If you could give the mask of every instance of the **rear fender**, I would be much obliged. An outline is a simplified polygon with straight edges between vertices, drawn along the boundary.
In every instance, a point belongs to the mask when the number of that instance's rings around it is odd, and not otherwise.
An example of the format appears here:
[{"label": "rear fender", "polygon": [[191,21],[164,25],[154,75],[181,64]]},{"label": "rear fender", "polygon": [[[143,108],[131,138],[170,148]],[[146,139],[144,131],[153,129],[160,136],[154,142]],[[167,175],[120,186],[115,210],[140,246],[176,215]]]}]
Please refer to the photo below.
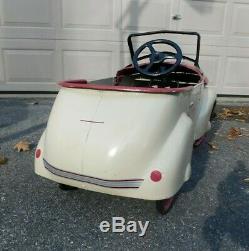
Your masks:
[{"label": "rear fender", "polygon": [[[176,125],[167,139],[156,161],[153,165],[154,168],[162,172],[163,176],[161,181],[150,186],[150,190],[153,186],[153,191],[155,195],[160,193],[160,199],[168,198],[176,194],[183,184],[183,183],[189,179],[191,171],[191,164],[190,166],[191,159],[193,139],[193,121],[186,113],[182,113],[178,120]],[[161,189],[161,193],[159,192]]]},{"label": "rear fender", "polygon": [[35,164],[34,162],[35,169],[35,173],[39,175],[44,176],[44,174],[49,174],[47,170],[44,168],[40,168],[43,167],[43,163],[44,149],[44,144],[46,136],[46,130],[45,130],[42,135],[38,143],[36,150],[39,149],[40,149],[41,153],[42,154],[38,157],[40,158],[35,158]]}]

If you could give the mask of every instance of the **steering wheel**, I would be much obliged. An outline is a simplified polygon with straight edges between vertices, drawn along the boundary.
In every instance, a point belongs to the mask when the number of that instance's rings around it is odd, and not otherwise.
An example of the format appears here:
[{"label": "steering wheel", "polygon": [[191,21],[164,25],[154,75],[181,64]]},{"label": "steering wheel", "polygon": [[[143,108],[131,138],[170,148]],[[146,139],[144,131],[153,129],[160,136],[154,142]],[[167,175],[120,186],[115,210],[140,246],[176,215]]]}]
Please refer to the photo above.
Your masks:
[{"label": "steering wheel", "polygon": [[[133,59],[133,63],[136,70],[143,75],[144,75],[148,77],[162,77],[166,75],[175,70],[177,66],[179,66],[181,62],[183,57],[182,52],[180,48],[177,44],[172,41],[163,39],[155,39],[157,40],[152,40],[141,45],[134,54]],[[167,52],[158,51],[152,46],[156,44],[162,44],[167,45],[174,48],[176,52],[177,53]],[[148,48],[151,54],[144,56],[140,57],[140,54],[147,48]],[[149,63],[147,64],[139,64],[139,61],[146,58],[149,58]],[[170,61],[175,60],[175,63],[165,64],[166,59],[167,60],[172,60]]]}]

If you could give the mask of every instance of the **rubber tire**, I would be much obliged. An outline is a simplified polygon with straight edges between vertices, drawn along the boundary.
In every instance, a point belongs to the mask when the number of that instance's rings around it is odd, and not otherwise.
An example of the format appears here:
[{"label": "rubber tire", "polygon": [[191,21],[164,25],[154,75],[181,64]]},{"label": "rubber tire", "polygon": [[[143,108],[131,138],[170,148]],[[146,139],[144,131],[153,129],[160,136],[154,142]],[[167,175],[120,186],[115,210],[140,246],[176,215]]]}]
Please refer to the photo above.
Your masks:
[{"label": "rubber tire", "polygon": [[167,199],[156,201],[156,208],[158,212],[162,215],[166,215],[172,208],[176,198],[175,196],[172,197]]},{"label": "rubber tire", "polygon": [[60,189],[65,191],[74,190],[78,189],[79,188],[75,187],[63,184],[60,183],[58,184]]},{"label": "rubber tire", "polygon": [[193,145],[195,149],[196,148],[203,144],[206,140],[206,134],[204,135],[198,139],[196,140],[195,141]]}]

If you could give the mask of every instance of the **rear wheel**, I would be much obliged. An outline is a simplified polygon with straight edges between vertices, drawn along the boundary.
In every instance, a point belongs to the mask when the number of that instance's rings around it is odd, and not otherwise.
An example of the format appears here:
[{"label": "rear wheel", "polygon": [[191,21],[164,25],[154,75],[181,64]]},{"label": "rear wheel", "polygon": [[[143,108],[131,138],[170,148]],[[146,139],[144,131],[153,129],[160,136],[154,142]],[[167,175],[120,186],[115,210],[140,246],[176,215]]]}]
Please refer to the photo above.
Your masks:
[{"label": "rear wheel", "polygon": [[204,135],[203,136],[196,140],[195,141],[194,143],[194,147],[198,147],[199,146],[206,141],[206,134]]},{"label": "rear wheel", "polygon": [[66,191],[71,190],[75,190],[79,188],[75,187],[63,184],[59,183],[59,188],[62,190]]},{"label": "rear wheel", "polygon": [[176,197],[174,196],[172,197],[167,199],[156,201],[156,208],[159,213],[163,215],[167,214],[171,209],[175,200]]},{"label": "rear wheel", "polygon": [[215,119],[217,115],[216,112],[215,107],[216,109],[216,103],[218,102],[215,101],[213,106],[210,118],[211,121]]}]

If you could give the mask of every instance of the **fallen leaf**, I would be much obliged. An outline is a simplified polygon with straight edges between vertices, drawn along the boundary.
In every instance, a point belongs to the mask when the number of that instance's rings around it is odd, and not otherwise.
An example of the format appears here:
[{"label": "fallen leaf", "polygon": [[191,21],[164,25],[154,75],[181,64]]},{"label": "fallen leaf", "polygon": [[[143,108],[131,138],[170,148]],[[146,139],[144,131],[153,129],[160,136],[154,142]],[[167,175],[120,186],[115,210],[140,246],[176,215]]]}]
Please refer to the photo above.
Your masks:
[{"label": "fallen leaf", "polygon": [[227,115],[226,108],[224,108],[223,107],[222,112],[219,112],[217,117],[222,119],[226,119],[227,117]]},{"label": "fallen leaf", "polygon": [[17,150],[18,152],[25,151],[29,151],[30,149],[30,143],[26,140],[21,140],[21,141],[17,143],[14,147],[14,150]]},{"label": "fallen leaf", "polygon": [[243,135],[242,134],[242,133],[240,128],[238,128],[232,127],[231,129],[230,127],[229,133],[228,131],[227,137],[229,140],[233,140]]},{"label": "fallen leaf", "polygon": [[218,115],[219,118],[224,119],[234,118],[235,119],[238,121],[245,122],[243,121],[249,119],[249,107],[240,107],[236,108],[232,107],[230,108],[223,108],[222,111]]},{"label": "fallen leaf", "polygon": [[219,148],[216,144],[209,142],[208,143],[209,147],[213,150],[218,150]]},{"label": "fallen leaf", "polygon": [[0,156],[0,165],[2,165],[6,164],[8,160],[5,156],[1,155]]}]

